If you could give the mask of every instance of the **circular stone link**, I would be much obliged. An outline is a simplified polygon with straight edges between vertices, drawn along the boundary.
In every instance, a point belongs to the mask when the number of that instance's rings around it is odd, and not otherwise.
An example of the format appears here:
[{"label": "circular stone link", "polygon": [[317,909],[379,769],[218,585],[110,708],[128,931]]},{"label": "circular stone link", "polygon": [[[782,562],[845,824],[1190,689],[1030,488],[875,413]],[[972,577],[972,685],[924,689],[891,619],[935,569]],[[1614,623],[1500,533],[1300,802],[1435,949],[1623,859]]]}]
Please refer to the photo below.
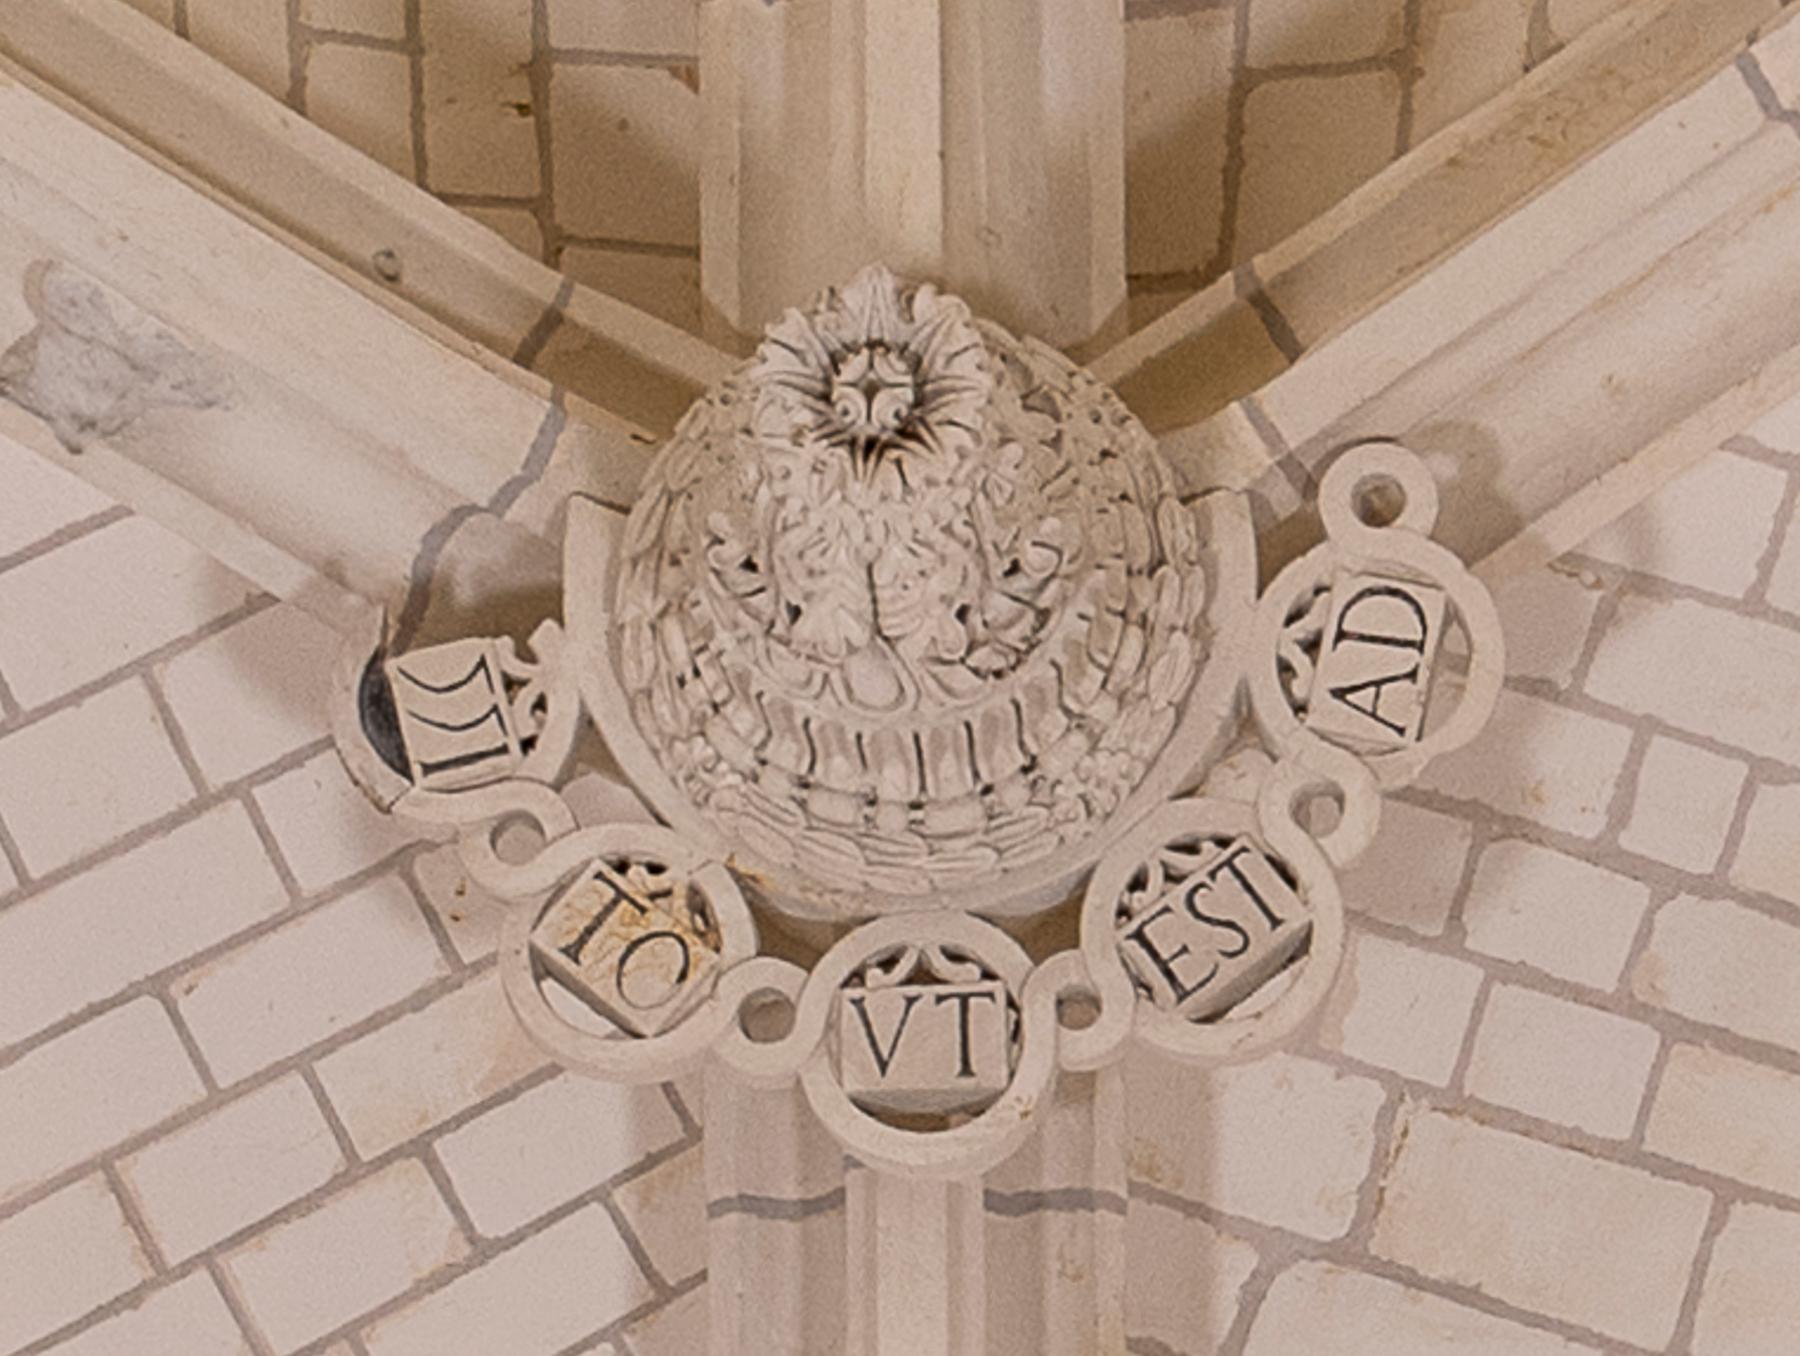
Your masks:
[{"label": "circular stone link", "polygon": [[[1416,455],[1396,443],[1377,442],[1358,445],[1341,454],[1321,479],[1318,495],[1318,510],[1328,536],[1348,550],[1365,549],[1364,542],[1372,542],[1377,553],[1379,539],[1371,535],[1387,531],[1407,531],[1423,537],[1431,534],[1438,516],[1439,500],[1437,485],[1428,468]],[[1377,490],[1399,496],[1398,514],[1389,522],[1371,523],[1361,510]]]},{"label": "circular stone link", "polygon": [[[1034,1116],[1056,1072],[1058,1034],[1057,999],[1086,980],[1070,957],[1033,970],[1029,957],[1007,933],[973,916],[941,910],[885,916],[856,929],[831,948],[814,968],[801,995],[789,1041],[810,1052],[801,1073],[802,1088],[814,1113],[848,1151],[866,1165],[902,1176],[957,1179],[983,1172],[1012,1154],[1030,1133]],[[838,996],[846,981],[872,960],[901,948],[946,948],[971,956],[997,976],[1020,1009],[1019,1051],[1006,1087],[993,1102],[966,1122],[942,1130],[919,1131],[888,1124],[855,1104],[836,1077],[829,1034]]]},{"label": "circular stone link", "polygon": [[[1286,832],[1291,825],[1318,844],[1334,867],[1347,867],[1372,843],[1380,823],[1381,793],[1370,770],[1359,758],[1332,745],[1308,745],[1295,757],[1280,761],[1269,772],[1258,791],[1257,812],[1264,834],[1272,839]],[[1337,803],[1339,821],[1325,833],[1316,833],[1300,820],[1299,809],[1307,800],[1320,796]]]},{"label": "circular stone link", "polygon": [[756,925],[736,881],[726,867],[660,825],[616,824],[583,829],[553,843],[529,863],[512,868],[511,882],[538,896],[558,886],[595,859],[655,862],[698,893],[718,932],[720,977],[711,996],[669,1029],[654,1036],[605,1035],[573,1025],[555,1010],[542,986],[558,981],[544,975],[533,954],[532,933],[549,904],[515,903],[504,920],[498,961],[503,988],[511,1008],[532,1039],[567,1068],[626,1084],[660,1081],[692,1069],[737,1021],[739,1006],[758,992],[782,988],[791,965],[759,956]]},{"label": "circular stone link", "polygon": [[[1285,813],[1265,825],[1256,807],[1239,802],[1198,797],[1171,802],[1146,820],[1102,859],[1084,897],[1080,934],[1083,959],[1098,991],[1106,994],[1122,982],[1135,992],[1133,1039],[1181,1062],[1206,1064],[1238,1060],[1258,1054],[1291,1034],[1313,1013],[1332,985],[1343,956],[1344,930],[1341,898],[1330,862],[1319,846]],[[1251,994],[1216,1019],[1193,1021],[1137,992],[1120,952],[1117,909],[1134,878],[1159,852],[1197,837],[1223,842],[1244,839],[1271,855],[1294,875],[1297,891],[1311,914],[1311,929],[1304,958],[1290,962],[1282,973],[1263,980]],[[1347,806],[1361,794],[1350,791]]]},{"label": "circular stone link", "polygon": [[[1432,758],[1465,745],[1481,731],[1497,700],[1505,673],[1504,645],[1498,615],[1488,590],[1455,555],[1415,530],[1436,520],[1436,487],[1420,459],[1393,444],[1359,446],[1339,459],[1321,485],[1321,509],[1329,538],[1283,569],[1263,593],[1251,628],[1247,680],[1253,713],[1264,740],[1280,758],[1326,771],[1332,751],[1346,748],[1303,723],[1283,685],[1280,668],[1284,636],[1308,608],[1325,608],[1335,580],[1360,573],[1439,590],[1469,640],[1468,672],[1453,713],[1414,742],[1380,751],[1349,750],[1369,767],[1382,791],[1414,782]],[[1364,522],[1354,507],[1371,483],[1390,485],[1405,499],[1395,524],[1376,527]]]}]

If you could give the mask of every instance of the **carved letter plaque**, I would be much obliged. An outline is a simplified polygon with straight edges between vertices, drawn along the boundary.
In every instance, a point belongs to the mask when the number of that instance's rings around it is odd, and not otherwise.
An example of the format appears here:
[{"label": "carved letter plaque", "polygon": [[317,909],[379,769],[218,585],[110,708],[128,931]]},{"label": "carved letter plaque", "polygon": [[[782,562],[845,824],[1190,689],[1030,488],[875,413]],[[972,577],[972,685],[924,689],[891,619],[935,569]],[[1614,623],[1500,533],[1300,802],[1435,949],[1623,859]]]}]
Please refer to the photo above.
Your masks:
[{"label": "carved letter plaque", "polygon": [[1130,971],[1149,992],[1157,1006],[1197,1021],[1226,1011],[1261,986],[1294,956],[1310,931],[1311,919],[1305,903],[1259,849],[1242,837],[1205,857],[1196,871],[1138,909],[1116,929],[1120,950]]},{"label": "carved letter plaque", "polygon": [[1006,986],[999,981],[960,984],[918,985],[846,989],[839,994],[838,1028],[840,1077],[846,1092],[861,1106],[904,1112],[923,1113],[961,1110],[990,1100],[1004,1090],[1010,1076]]},{"label": "carved letter plaque", "polygon": [[503,779],[516,771],[524,756],[508,700],[498,649],[490,638],[470,638],[408,653],[385,664],[414,785],[433,791],[459,790]]},{"label": "carved letter plaque", "polygon": [[611,1021],[641,1036],[652,1036],[676,1022],[709,993],[718,968],[718,953],[704,936],[686,920],[638,897],[627,882],[603,862],[597,861],[545,913],[532,934],[532,949],[543,965],[566,987]]},{"label": "carved letter plaque", "polygon": [[1313,731],[1360,751],[1381,752],[1417,742],[1423,736],[1428,695],[1446,607],[1445,594],[1432,586],[1367,574],[1345,574],[1335,581],[1306,723]]}]

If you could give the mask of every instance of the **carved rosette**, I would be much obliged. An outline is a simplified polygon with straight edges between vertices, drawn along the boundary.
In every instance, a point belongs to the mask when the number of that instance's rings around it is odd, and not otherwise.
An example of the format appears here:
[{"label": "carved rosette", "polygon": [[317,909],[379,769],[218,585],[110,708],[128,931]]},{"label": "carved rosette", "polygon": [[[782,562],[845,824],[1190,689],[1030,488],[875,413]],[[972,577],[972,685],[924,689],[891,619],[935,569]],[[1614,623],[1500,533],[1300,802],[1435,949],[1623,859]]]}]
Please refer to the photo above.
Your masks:
[{"label": "carved rosette", "polygon": [[1005,890],[1008,875],[1076,844],[1099,849],[1171,739],[1197,676],[1214,650],[1205,541],[1150,436],[1114,395],[1056,352],[974,319],[960,301],[875,268],[774,326],[749,364],[693,408],[651,469],[624,535],[609,643],[633,724],[678,795],[739,852],[751,875],[776,882],[773,903],[835,898],[834,914],[916,907],[959,889]]}]

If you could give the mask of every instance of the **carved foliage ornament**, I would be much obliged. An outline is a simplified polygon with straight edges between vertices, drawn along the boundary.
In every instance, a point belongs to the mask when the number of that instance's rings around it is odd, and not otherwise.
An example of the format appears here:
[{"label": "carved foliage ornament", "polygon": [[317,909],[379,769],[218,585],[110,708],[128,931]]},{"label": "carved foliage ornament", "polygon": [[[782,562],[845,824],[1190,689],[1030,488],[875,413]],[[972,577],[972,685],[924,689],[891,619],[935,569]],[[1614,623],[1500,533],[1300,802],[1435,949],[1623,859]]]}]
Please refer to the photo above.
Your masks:
[{"label": "carved foliage ornament", "polygon": [[[753,361],[694,407],[652,467],[626,528],[612,592],[613,617],[592,630],[654,769],[628,766],[659,812],[729,842],[771,904],[829,918],[920,907],[959,894],[999,911],[1045,904],[1068,893],[1071,866],[1113,836],[1161,758],[1183,755],[1173,735],[1218,640],[1205,521],[1178,502],[1169,470],[1145,430],[1114,395],[1054,351],[972,318],[962,302],[874,268],[772,327]],[[1158,800],[1196,760],[1163,770]]]},{"label": "carved foliage ornament", "polygon": [[[861,1161],[899,1172],[966,1176],[1017,1147],[1057,1068],[1096,1069],[1140,1043],[1193,1063],[1238,1057],[1282,1038],[1318,1006],[1341,959],[1344,922],[1334,874],[1373,837],[1381,795],[1475,734],[1493,707],[1502,671],[1499,629],[1487,592],[1430,536],[1436,489],[1421,463],[1393,444],[1360,445],[1338,456],[1319,489],[1326,538],[1254,597],[1255,546],[1242,496],[1215,492],[1184,506],[1154,441],[1114,395],[1054,351],[972,317],[961,301],[874,268],[772,326],[756,356],[693,406],[652,466],[628,519],[578,497],[569,507],[564,632],[546,622],[522,661],[509,641],[464,640],[387,660],[364,651],[344,677],[339,743],[354,773],[398,814],[455,827],[470,874],[516,904],[502,946],[502,982],[523,1025],[570,1068],[621,1081],[661,1080],[710,1058],[763,1085],[798,1079],[822,1120]],[[558,792],[584,709],[658,823],[580,823]],[[1078,911],[1078,945],[1035,957],[990,920],[1058,907]],[[757,913],[768,908],[810,921],[821,952],[808,968],[759,954]],[[545,841],[522,861],[501,855],[497,831],[523,817]]]}]

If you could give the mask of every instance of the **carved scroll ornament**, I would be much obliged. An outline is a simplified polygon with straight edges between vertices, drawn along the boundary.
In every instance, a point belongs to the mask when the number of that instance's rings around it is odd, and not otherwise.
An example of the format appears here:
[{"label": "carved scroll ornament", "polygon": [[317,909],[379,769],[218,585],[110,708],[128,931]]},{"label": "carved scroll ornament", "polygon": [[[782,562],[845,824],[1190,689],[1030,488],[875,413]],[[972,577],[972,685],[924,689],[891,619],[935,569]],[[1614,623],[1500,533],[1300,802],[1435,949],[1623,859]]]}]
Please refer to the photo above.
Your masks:
[{"label": "carved scroll ornament", "polygon": [[[365,652],[346,670],[339,742],[354,773],[397,814],[455,827],[470,874],[515,904],[501,952],[511,1006],[533,1036],[570,1068],[621,1081],[661,1080],[710,1059],[763,1086],[797,1079],[822,1120],[860,1161],[900,1173],[963,1177],[998,1162],[1022,1142],[1058,1068],[1096,1069],[1139,1042],[1193,1063],[1241,1057],[1282,1038],[1313,1011],[1334,978],[1344,940],[1336,875],[1373,837],[1381,796],[1475,734],[1493,707],[1502,670],[1499,628],[1488,595],[1455,557],[1430,541],[1436,490],[1420,462],[1390,443],[1355,447],[1336,459],[1319,489],[1325,539],[1254,598],[1255,546],[1242,497],[1212,493],[1184,506],[1154,441],[1116,397],[1054,351],[974,318],[958,300],[874,268],[772,326],[755,358],[694,406],[655,461],[628,519],[577,497],[568,513],[564,631],[546,622],[523,660],[508,641],[465,640],[390,659]],[[660,823],[580,825],[557,792],[584,712]],[[1034,957],[998,923],[1065,907],[1077,912],[1078,945]],[[759,953],[758,915],[772,910],[818,947],[810,968]],[[500,828],[525,818],[544,843],[522,862],[495,846]]]}]

